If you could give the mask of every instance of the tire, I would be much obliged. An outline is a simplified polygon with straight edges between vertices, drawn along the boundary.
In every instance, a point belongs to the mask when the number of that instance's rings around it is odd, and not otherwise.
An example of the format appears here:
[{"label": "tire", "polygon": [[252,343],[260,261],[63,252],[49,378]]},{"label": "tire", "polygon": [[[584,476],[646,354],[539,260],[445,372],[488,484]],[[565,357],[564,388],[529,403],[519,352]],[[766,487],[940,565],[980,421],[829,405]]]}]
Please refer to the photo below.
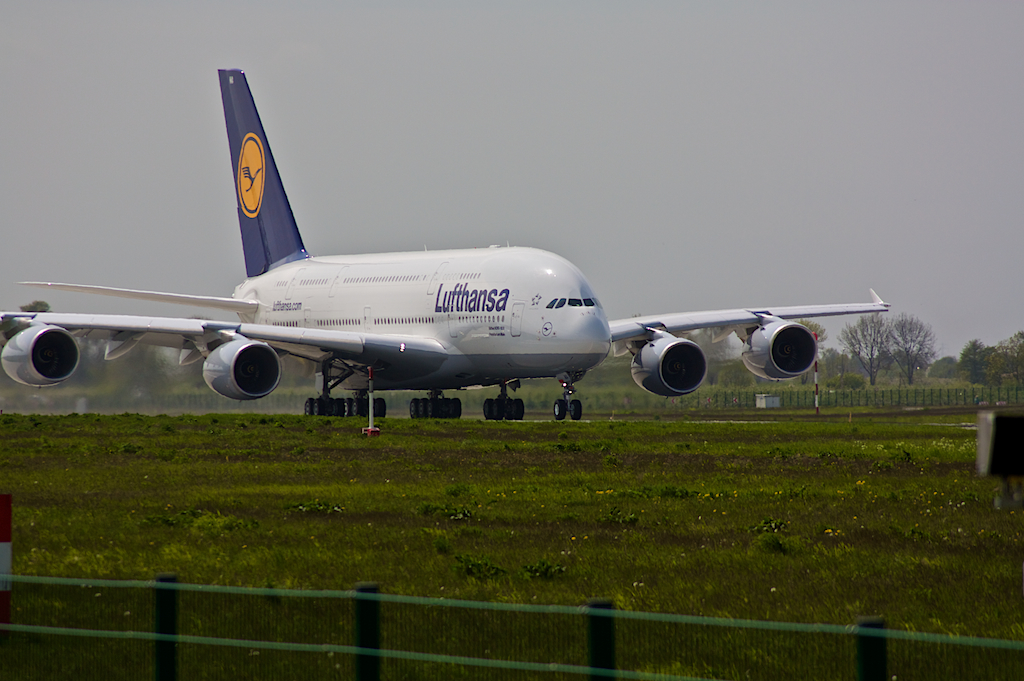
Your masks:
[{"label": "tire", "polygon": [[409,415],[410,419],[414,419],[418,418],[418,410],[417,399],[411,399],[409,405]]},{"label": "tire", "polygon": [[570,402],[569,401],[568,410],[571,420],[576,421],[580,420],[582,416],[582,403],[578,400],[575,399]]},{"label": "tire", "polygon": [[462,408],[461,401],[459,398],[453,398],[452,403],[453,408],[451,418],[456,419],[461,419]]},{"label": "tire", "polygon": [[345,416],[349,417],[358,416],[357,407],[354,398],[345,398]]},{"label": "tire", "polygon": [[483,411],[485,420],[493,420],[493,410],[494,400],[489,398],[484,400],[483,407]]},{"label": "tire", "polygon": [[326,410],[327,406],[323,398],[316,398],[314,401],[313,415],[321,416],[326,414]]},{"label": "tire", "polygon": [[560,421],[565,419],[566,414],[568,407],[566,400],[562,399],[554,401],[553,413],[556,421]]},{"label": "tire", "polygon": [[304,415],[308,416],[313,415],[313,413],[315,398],[308,398],[304,404]]},{"label": "tire", "polygon": [[375,398],[373,401],[374,416],[376,417],[385,418],[386,416],[387,407],[384,398]]},{"label": "tire", "polygon": [[515,399],[513,405],[514,403],[513,414],[512,419],[518,421],[522,421],[525,413],[525,407],[524,403],[522,399]]}]

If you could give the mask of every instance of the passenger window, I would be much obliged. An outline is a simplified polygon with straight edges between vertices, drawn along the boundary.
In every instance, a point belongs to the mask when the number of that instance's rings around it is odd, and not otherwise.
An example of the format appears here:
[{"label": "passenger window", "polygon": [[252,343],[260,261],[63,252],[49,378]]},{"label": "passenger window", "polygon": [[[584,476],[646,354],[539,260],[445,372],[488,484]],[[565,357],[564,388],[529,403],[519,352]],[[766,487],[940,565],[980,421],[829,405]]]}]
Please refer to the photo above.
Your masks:
[{"label": "passenger window", "polygon": [[569,299],[568,302],[569,306],[575,307],[579,307],[584,305],[581,299]]},{"label": "passenger window", "polygon": [[566,299],[562,298],[563,299],[559,299],[555,306],[556,309],[563,307],[566,303]]},{"label": "passenger window", "polygon": [[558,299],[556,298],[557,299],[552,299],[546,307],[547,309],[551,309],[555,307],[556,304]]},{"label": "passenger window", "polygon": [[583,298],[583,304],[588,307],[591,307],[595,306],[595,302],[593,299],[589,298],[585,298],[584,300]]}]

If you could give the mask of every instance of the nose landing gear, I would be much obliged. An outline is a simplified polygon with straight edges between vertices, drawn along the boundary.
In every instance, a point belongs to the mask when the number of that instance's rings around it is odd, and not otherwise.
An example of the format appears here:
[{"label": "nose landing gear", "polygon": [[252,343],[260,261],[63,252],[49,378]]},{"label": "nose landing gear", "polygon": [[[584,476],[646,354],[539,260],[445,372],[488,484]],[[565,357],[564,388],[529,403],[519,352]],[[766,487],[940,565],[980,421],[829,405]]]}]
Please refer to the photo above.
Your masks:
[{"label": "nose landing gear", "polygon": [[558,377],[563,389],[563,397],[555,401],[553,409],[554,418],[559,421],[564,420],[568,414],[570,420],[579,421],[582,417],[582,405],[579,399],[568,399],[574,394],[576,390],[572,380],[568,377]]}]

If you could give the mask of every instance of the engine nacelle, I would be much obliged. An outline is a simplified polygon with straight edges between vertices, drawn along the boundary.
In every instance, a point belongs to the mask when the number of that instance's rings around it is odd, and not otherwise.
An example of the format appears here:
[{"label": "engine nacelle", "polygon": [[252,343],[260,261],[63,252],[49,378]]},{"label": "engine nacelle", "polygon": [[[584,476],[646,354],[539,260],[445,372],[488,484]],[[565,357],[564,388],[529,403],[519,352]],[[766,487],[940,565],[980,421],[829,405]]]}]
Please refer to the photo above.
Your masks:
[{"label": "engine nacelle", "polygon": [[210,353],[204,363],[203,372],[204,379],[210,388],[223,396],[238,400],[250,400],[264,397],[274,390],[279,384],[281,373],[280,361],[276,352],[266,343],[244,339],[237,339],[219,346]]},{"label": "engine nacelle", "polygon": [[697,389],[704,381],[707,371],[707,363],[703,352],[697,344],[688,340],[665,335],[649,342],[634,355],[631,367],[632,379],[642,388],[657,395],[673,397],[690,393]]},{"label": "engine nacelle", "polygon": [[80,357],[80,352],[76,341],[70,333],[61,327],[39,324],[29,327],[15,334],[6,344],[0,354],[0,361],[5,372],[13,379],[25,385],[40,387],[58,384],[71,376],[77,368]]},{"label": "engine nacelle", "polygon": [[800,324],[778,320],[760,327],[753,332],[745,342],[745,349],[742,354],[743,361],[748,370],[760,377],[775,380],[789,379],[805,373],[812,365],[816,356],[817,344],[812,332]]}]

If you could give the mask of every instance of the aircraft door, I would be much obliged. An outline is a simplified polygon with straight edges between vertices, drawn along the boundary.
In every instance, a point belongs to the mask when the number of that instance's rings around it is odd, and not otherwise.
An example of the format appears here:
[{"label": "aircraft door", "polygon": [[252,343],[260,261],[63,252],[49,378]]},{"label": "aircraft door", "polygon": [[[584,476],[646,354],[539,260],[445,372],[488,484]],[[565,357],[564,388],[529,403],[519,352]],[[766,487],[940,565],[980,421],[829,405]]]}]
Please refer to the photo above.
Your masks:
[{"label": "aircraft door", "polygon": [[371,331],[372,327],[372,312],[370,306],[364,306],[364,330]]},{"label": "aircraft door", "polygon": [[525,304],[524,302],[515,302],[512,309],[511,316],[511,328],[510,332],[512,337],[519,337],[521,334],[522,323]]},{"label": "aircraft door", "polygon": [[295,273],[287,289],[285,299],[291,301],[294,289],[298,286],[298,283],[304,272],[306,268],[299,268]]},{"label": "aircraft door", "polygon": [[430,280],[428,288],[427,294],[432,296],[436,293],[438,284],[441,279],[443,272],[449,263],[447,261],[440,264]]},{"label": "aircraft door", "polygon": [[335,297],[336,293],[342,286],[347,266],[341,268],[336,275],[330,288],[329,297],[331,298]]}]

